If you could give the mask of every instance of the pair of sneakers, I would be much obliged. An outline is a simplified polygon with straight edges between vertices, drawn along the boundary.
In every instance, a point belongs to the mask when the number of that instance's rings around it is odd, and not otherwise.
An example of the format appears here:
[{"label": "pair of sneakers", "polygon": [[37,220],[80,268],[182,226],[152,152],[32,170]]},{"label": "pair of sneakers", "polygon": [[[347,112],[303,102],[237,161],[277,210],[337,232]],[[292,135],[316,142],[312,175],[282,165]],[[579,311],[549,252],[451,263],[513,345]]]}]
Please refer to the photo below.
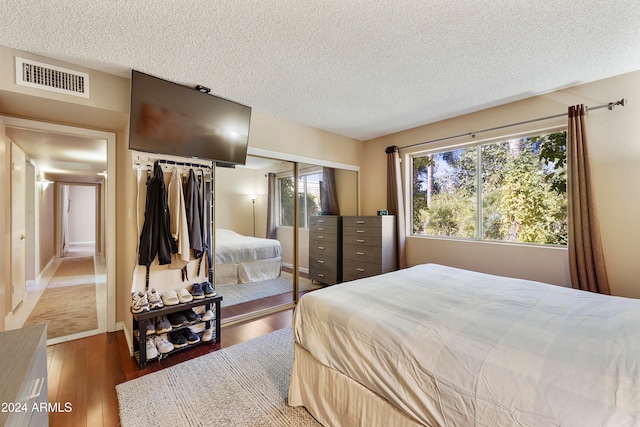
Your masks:
[{"label": "pair of sneakers", "polygon": [[191,290],[191,294],[194,299],[202,299],[206,297],[214,297],[217,293],[210,282],[203,282],[201,283],[196,283],[192,284]]},{"label": "pair of sneakers", "polygon": [[151,310],[146,293],[141,291],[131,292],[132,299],[132,303],[131,308],[133,313],[140,313]]},{"label": "pair of sneakers", "polygon": [[174,350],[174,345],[167,339],[166,334],[164,334],[153,337],[147,338],[146,343],[146,359],[151,360],[157,358],[159,355],[168,353]]},{"label": "pair of sneakers", "polygon": [[170,342],[173,344],[174,348],[181,348],[186,346],[190,344],[194,344],[200,341],[200,337],[188,328],[184,329],[170,332],[169,337]]},{"label": "pair of sneakers", "polygon": [[156,290],[152,288],[145,292],[139,291],[131,293],[132,297],[132,313],[138,313],[150,311],[151,309],[160,308],[164,305],[160,297],[160,295]]}]

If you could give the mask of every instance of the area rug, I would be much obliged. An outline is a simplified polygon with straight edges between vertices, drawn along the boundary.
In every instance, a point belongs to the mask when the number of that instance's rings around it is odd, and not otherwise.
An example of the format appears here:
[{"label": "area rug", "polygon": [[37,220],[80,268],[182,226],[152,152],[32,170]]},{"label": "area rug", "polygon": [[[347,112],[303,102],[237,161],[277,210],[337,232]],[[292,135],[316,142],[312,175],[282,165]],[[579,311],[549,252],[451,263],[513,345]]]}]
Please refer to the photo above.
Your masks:
[{"label": "area rug", "polygon": [[47,332],[48,339],[71,335],[98,328],[98,318],[96,304],[96,289],[93,257],[63,259],[31,313],[25,322],[24,326],[46,323],[48,325]]},{"label": "area rug", "polygon": [[[282,272],[280,277],[273,279],[257,282],[241,284],[235,284],[217,285],[216,290],[223,298],[221,305],[222,307],[229,306],[285,293],[292,292],[293,286],[293,279],[291,273]],[[321,286],[314,284],[310,279],[299,278],[299,287],[300,291],[306,291],[320,288]]]},{"label": "area rug", "polygon": [[293,361],[293,336],[291,326],[264,336],[220,350],[133,380],[117,385],[121,427],[142,427],[219,426],[223,427],[276,426],[291,427],[320,426],[303,407],[289,407],[286,403],[291,369]]}]

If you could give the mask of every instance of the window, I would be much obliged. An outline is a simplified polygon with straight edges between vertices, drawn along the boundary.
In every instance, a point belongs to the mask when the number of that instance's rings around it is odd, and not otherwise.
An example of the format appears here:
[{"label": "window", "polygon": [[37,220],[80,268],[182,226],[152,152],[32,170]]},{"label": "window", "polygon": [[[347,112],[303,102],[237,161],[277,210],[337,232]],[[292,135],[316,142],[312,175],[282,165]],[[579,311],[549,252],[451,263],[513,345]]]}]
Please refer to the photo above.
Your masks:
[{"label": "window", "polygon": [[[317,215],[320,209],[320,188],[322,177],[322,171],[299,175],[298,188],[298,219],[300,228],[308,228],[309,216]],[[293,202],[294,176],[287,176],[279,179],[280,205],[280,225],[287,226],[293,226],[293,219],[292,215],[293,209]]]},{"label": "window", "polygon": [[552,133],[416,155],[412,159],[413,186],[412,191],[413,235],[437,236],[484,240],[563,245],[567,244],[566,131]]}]

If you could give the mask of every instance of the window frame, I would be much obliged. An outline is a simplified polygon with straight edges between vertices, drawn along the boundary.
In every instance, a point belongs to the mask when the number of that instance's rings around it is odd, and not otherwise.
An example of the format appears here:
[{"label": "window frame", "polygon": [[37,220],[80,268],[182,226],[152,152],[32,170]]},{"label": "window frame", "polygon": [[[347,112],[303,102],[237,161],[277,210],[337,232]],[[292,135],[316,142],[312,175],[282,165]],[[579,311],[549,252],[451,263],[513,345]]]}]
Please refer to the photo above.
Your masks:
[{"label": "window frame", "polygon": [[[437,239],[455,241],[481,243],[554,248],[566,249],[568,244],[522,242],[516,242],[504,240],[483,239],[483,200],[482,195],[481,168],[482,158],[480,154],[482,145],[494,144],[514,139],[532,137],[559,132],[568,132],[567,124],[558,125],[532,130],[509,134],[502,134],[475,141],[473,140],[453,143],[443,142],[436,144],[431,148],[426,148],[429,143],[417,146],[415,150],[408,152],[403,156],[405,184],[405,216],[406,224],[405,235],[410,238],[425,239]],[[476,216],[475,220],[476,226],[475,237],[471,238],[467,237],[419,234],[414,233],[413,223],[414,219],[413,202],[414,195],[413,188],[413,172],[414,158],[442,153],[472,147],[477,147],[476,158],[475,194]],[[570,178],[567,161],[567,186]],[[475,138],[475,134],[469,133],[469,137]],[[569,195],[567,190],[567,204]]]}]

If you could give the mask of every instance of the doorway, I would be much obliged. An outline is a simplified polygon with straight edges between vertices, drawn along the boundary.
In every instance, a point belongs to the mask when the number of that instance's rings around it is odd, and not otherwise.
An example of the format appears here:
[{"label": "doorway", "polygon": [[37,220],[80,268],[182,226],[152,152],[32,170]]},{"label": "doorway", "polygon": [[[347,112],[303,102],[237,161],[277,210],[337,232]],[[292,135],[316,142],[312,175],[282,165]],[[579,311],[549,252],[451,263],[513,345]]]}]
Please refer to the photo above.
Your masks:
[{"label": "doorway", "polygon": [[[95,271],[96,285],[101,281],[103,295],[96,293],[100,321],[100,326],[82,334],[72,334],[47,341],[51,344],[108,331],[115,331],[115,245],[106,244],[115,240],[115,134],[107,132],[9,117],[0,116],[0,120],[6,125],[5,132],[26,154],[27,162],[33,165],[33,182],[25,192],[34,192],[36,218],[33,229],[35,245],[34,249],[35,255],[34,260],[37,285],[6,319],[6,329],[22,327],[16,315],[17,311],[32,311],[44,291],[42,283],[50,281],[64,259],[77,258],[69,255],[85,255],[95,259]],[[69,237],[66,253],[59,244],[62,226],[59,204],[60,195],[65,185],[70,189],[69,193],[82,193],[75,196],[77,201],[88,197],[92,199],[90,211],[84,205],[84,212],[72,220],[76,234]],[[92,166],[96,159],[82,158],[81,152],[89,146],[101,144],[105,153],[101,166],[94,170]],[[48,166],[43,158],[58,161],[63,167]],[[79,217],[84,221],[84,229],[76,227]],[[89,227],[84,220],[90,217]],[[75,171],[73,164],[79,164]]]}]

